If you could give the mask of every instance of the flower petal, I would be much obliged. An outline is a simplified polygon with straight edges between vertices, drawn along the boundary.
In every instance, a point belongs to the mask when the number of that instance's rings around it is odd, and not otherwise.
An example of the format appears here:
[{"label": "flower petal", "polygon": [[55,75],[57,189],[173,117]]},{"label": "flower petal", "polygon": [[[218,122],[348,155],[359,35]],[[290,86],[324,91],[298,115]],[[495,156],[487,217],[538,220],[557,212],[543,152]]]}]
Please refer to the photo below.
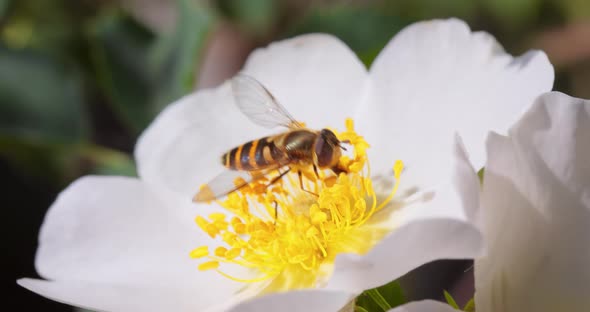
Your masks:
[{"label": "flower petal", "polygon": [[460,20],[451,19],[416,23],[403,30],[391,40],[374,62],[370,71],[373,87],[368,105],[360,107],[358,129],[372,146],[372,165],[376,172],[386,171],[395,159],[402,159],[407,165],[409,178],[405,178],[412,186],[421,187],[438,178],[448,176],[449,155],[445,153],[456,131],[463,138],[475,168],[481,168],[484,161],[483,141],[488,130],[504,131],[533,100],[536,96],[551,89],[553,81],[553,69],[544,52],[530,52],[518,58],[507,55],[491,35],[481,32],[471,32],[468,26]]},{"label": "flower petal", "polygon": [[367,254],[362,256],[350,254],[339,255],[336,259],[334,273],[328,284],[328,288],[353,292],[379,286],[399,277],[422,264],[439,259],[461,259],[478,257],[483,251],[483,237],[474,223],[478,215],[479,195],[479,181],[475,172],[471,166],[457,136],[455,144],[455,155],[450,167],[455,169],[452,183],[442,185],[428,192],[409,197],[399,210],[391,215],[390,219],[381,221],[396,224],[393,232],[386,237]]},{"label": "flower petal", "polygon": [[590,275],[586,269],[590,259],[588,240],[590,236],[590,149],[590,102],[553,92],[543,95],[511,130],[508,137],[495,134],[490,135],[487,142],[488,156],[485,173],[482,200],[482,218],[485,222],[483,228],[489,247],[488,256],[476,261],[475,270],[477,310],[482,312],[501,311],[585,311],[590,309]]},{"label": "flower petal", "polygon": [[[456,135],[453,143],[452,150],[447,153],[452,156],[448,161],[447,166],[451,172],[449,177],[430,188],[419,190],[415,190],[414,193],[410,190],[405,194],[402,193],[398,195],[404,203],[399,211],[393,216],[398,219],[397,223],[406,223],[414,220],[434,218],[451,218],[476,224],[479,219],[479,203],[480,181],[472,165],[463,145],[462,138]],[[403,174],[400,182],[403,186],[406,182],[406,176]]]},{"label": "flower petal", "polygon": [[455,312],[459,311],[455,309],[450,306],[450,305],[432,300],[423,300],[409,303],[395,308],[388,311],[389,312]]},{"label": "flower petal", "polygon": [[265,85],[278,100],[295,118],[304,122],[311,128],[318,129],[328,126],[342,128],[345,118],[353,116],[354,112],[364,99],[368,74],[365,67],[356,56],[352,50],[336,37],[326,34],[309,34],[273,43],[265,48],[254,51],[248,59],[244,68],[244,72],[254,77]]},{"label": "flower petal", "polygon": [[27,289],[43,296],[59,302],[87,309],[101,311],[144,311],[148,312],[167,311],[221,311],[215,307],[204,309],[201,302],[194,299],[199,293],[193,290],[184,288],[173,289],[159,286],[150,287],[150,285],[136,285],[132,286],[95,283],[76,281],[49,281],[25,278],[18,280],[18,284]]},{"label": "flower petal", "polygon": [[466,223],[451,219],[441,219],[443,218],[411,222],[397,229],[384,239],[367,254],[363,256],[351,254],[343,254],[338,256],[335,262],[334,273],[327,285],[327,289],[345,291],[360,291],[384,285],[421,265],[437,259],[457,259],[472,258],[480,255],[482,248],[482,237],[478,230]]},{"label": "flower petal", "polygon": [[[191,300],[198,301],[193,306],[207,307],[219,300],[227,300],[239,285],[233,285],[226,279],[213,272],[199,272],[194,261],[189,256],[189,252],[207,240],[193,222],[193,212],[189,204],[154,188],[136,179],[121,177],[84,177],[75,182],[61,193],[49,211],[41,229],[36,261],[37,270],[42,277],[61,283],[63,281],[77,281],[89,287],[112,287],[129,288],[132,292],[147,288],[156,291],[161,288],[163,293],[172,293],[168,289],[182,289],[191,294]],[[50,285],[34,282],[32,288],[39,288],[58,295],[75,286],[68,284]],[[83,305],[88,304],[85,297],[62,297],[67,302]],[[100,298],[105,301],[118,300],[119,296]],[[112,302],[116,305],[124,303]],[[100,292],[111,293],[106,290]]]},{"label": "flower petal", "polygon": [[311,311],[323,312],[326,311],[338,311],[354,299],[354,295],[349,293],[321,290],[302,290],[263,296],[245,302],[237,306],[229,311],[233,312],[282,311],[286,312]]},{"label": "flower petal", "polygon": [[139,138],[135,152],[139,175],[145,180],[178,192],[183,196],[190,199],[198,189],[200,185],[206,183],[224,170],[220,160],[221,155],[232,148],[250,140],[269,133],[254,125],[237,109],[228,82],[216,89],[200,91],[185,97],[172,104],[165,109]]},{"label": "flower petal", "polygon": [[[590,101],[574,98],[559,92],[551,92],[540,97],[526,115],[511,129],[509,136],[513,139],[518,150],[530,164],[540,167],[544,165],[557,180],[575,197],[580,197],[587,206],[590,202],[590,168],[588,160],[590,159]],[[535,176],[542,173],[534,169],[531,173],[536,181],[542,182],[546,185],[545,176]],[[540,203],[536,208],[542,207]]]}]

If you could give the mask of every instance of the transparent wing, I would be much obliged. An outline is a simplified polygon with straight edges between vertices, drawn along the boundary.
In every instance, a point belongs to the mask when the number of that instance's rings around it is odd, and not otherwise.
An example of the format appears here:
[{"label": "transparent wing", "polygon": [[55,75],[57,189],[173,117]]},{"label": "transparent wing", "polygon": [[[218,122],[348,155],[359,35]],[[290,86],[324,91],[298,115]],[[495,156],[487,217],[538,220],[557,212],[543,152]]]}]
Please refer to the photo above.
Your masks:
[{"label": "transparent wing", "polygon": [[258,177],[246,171],[242,171],[226,170],[214,178],[208,183],[202,186],[198,193],[193,198],[193,202],[208,202],[217,199],[237,190],[258,178]]},{"label": "transparent wing", "polygon": [[233,78],[231,83],[234,96],[238,107],[250,120],[257,124],[267,128],[273,128],[277,126],[281,126],[294,129],[297,128],[303,128],[301,124],[297,122],[263,85],[255,79],[242,73]]}]

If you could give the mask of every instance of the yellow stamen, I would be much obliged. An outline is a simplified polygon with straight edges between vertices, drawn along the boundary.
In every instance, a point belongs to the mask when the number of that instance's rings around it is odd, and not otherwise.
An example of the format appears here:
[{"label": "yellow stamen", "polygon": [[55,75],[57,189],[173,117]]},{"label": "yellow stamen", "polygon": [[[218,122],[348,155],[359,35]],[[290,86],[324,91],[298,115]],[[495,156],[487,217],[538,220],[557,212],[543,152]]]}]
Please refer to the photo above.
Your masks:
[{"label": "yellow stamen", "polygon": [[219,262],[215,261],[209,261],[199,265],[198,268],[200,271],[204,271],[213,269],[217,269],[219,266]]},{"label": "yellow stamen", "polygon": [[227,248],[220,246],[215,249],[215,255],[219,257],[223,257],[225,256],[227,252]]},{"label": "yellow stamen", "polygon": [[209,254],[208,247],[209,246],[201,246],[191,251],[190,256],[192,258],[201,258],[208,255]]},{"label": "yellow stamen", "polygon": [[[192,259],[205,257],[210,260],[199,265],[199,270],[216,270],[219,274],[238,282],[250,283],[265,282],[262,293],[314,287],[323,282],[329,277],[336,255],[343,253],[365,254],[393,228],[369,221],[378,212],[386,208],[393,199],[398,187],[404,163],[396,161],[393,169],[395,180],[393,188],[385,200],[379,203],[372,184],[366,151],[370,147],[364,139],[356,133],[352,119],[347,119],[345,132],[333,131],[341,141],[347,142],[353,147],[351,155],[342,155],[338,166],[348,171],[337,176],[328,170],[319,172],[319,179],[310,167],[296,168],[304,174],[304,188],[317,196],[301,190],[297,173],[290,173],[271,187],[267,185],[272,177],[262,178],[228,195],[227,199],[218,202],[226,211],[211,213],[207,219],[199,216],[194,220],[198,226],[213,239],[219,237],[224,246],[217,247],[212,255],[206,246],[200,247],[191,252]],[[227,273],[218,269],[222,265],[234,265],[246,268],[254,277],[250,278]],[[279,216],[275,219],[275,206],[279,207]]]}]

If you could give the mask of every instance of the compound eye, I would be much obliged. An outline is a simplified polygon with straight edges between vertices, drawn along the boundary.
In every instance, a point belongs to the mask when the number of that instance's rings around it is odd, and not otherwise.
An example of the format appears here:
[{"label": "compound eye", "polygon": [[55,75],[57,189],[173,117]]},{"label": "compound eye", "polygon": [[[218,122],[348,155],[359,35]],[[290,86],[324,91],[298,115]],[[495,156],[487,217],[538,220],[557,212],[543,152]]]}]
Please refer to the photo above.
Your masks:
[{"label": "compound eye", "polygon": [[315,146],[315,151],[317,158],[319,167],[326,167],[331,166],[333,161],[334,155],[334,149],[337,148],[338,140],[334,134],[330,130],[322,129],[317,139]]}]

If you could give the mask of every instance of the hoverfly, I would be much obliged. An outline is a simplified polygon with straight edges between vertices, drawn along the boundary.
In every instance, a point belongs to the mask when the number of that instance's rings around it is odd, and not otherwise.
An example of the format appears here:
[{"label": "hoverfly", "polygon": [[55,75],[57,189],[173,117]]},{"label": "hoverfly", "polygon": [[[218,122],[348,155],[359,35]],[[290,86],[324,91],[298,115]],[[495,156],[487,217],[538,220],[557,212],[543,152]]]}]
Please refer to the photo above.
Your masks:
[{"label": "hoverfly", "polygon": [[[216,177],[205,186],[194,196],[193,201],[198,202],[207,202],[226,195],[271,172],[278,171],[278,175],[271,180],[268,186],[273,184],[293,169],[297,170],[301,189],[306,191],[303,187],[301,168],[311,166],[318,177],[318,169],[330,169],[336,174],[346,171],[338,166],[339,160],[341,155],[342,143],[330,129],[313,130],[308,129],[294,119],[287,111],[265,87],[255,79],[246,75],[240,74],[231,80],[232,91],[238,108],[254,123],[267,128],[272,128],[279,126],[287,128],[285,132],[251,141],[234,148],[225,153],[221,157],[221,163],[227,170]],[[239,184],[235,182],[238,177],[242,178]]]}]

